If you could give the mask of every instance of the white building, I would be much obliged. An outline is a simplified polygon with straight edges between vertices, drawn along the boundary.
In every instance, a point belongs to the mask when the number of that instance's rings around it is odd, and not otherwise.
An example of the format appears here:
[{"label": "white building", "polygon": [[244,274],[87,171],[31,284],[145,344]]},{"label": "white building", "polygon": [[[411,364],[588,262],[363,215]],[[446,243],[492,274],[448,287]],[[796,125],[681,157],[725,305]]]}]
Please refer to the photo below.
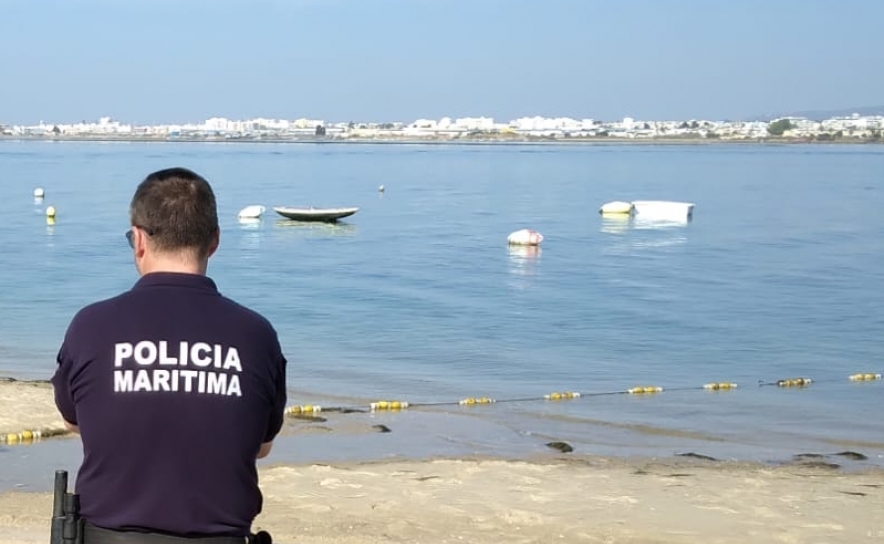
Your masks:
[{"label": "white building", "polygon": [[495,126],[493,118],[481,117],[476,118],[460,118],[455,120],[452,127],[454,128],[466,131],[477,131],[475,130],[488,131],[493,130]]}]

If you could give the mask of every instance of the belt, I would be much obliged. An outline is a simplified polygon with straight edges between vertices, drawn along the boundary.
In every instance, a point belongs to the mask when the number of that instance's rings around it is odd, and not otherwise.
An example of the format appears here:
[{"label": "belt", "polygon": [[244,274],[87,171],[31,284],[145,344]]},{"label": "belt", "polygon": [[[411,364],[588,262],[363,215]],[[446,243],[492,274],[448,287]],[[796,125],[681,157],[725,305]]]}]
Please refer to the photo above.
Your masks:
[{"label": "belt", "polygon": [[234,536],[182,537],[157,533],[130,531],[120,531],[101,528],[88,523],[84,524],[83,544],[272,544],[272,539],[268,533],[261,531],[255,535],[238,537]]}]

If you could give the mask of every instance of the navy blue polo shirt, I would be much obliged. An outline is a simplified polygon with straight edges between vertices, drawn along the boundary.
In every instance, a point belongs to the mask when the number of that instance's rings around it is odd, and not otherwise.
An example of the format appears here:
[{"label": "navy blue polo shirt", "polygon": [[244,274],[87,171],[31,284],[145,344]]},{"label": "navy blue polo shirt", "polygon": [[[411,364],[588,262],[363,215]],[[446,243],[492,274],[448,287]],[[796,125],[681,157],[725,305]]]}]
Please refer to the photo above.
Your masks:
[{"label": "navy blue polo shirt", "polygon": [[57,406],[65,420],[79,426],[85,455],[74,487],[80,495],[82,517],[98,527],[122,530],[147,530],[182,536],[246,535],[262,506],[255,458],[262,443],[272,440],[282,427],[286,395],[286,363],[274,327],[262,316],[222,296],[210,277],[177,273],[152,273],[142,276],[130,291],[81,309],[70,323],[58,355],[58,365],[53,381]]}]

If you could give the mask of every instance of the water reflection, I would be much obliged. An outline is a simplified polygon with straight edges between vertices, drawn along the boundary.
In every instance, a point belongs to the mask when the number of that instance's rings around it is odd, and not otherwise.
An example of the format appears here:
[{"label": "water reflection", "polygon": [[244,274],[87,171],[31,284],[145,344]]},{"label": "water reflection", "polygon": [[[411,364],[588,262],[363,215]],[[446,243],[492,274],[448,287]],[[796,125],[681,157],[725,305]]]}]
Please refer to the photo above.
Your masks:
[{"label": "water reflection", "polygon": [[621,234],[627,231],[632,225],[632,214],[610,214],[608,215],[603,215],[602,218],[601,232],[611,234]]},{"label": "water reflection", "polygon": [[691,221],[691,217],[674,218],[644,217],[640,215],[621,214],[603,215],[600,229],[602,233],[615,234],[625,234],[629,229],[640,230],[661,230],[686,227]]},{"label": "water reflection", "polygon": [[47,217],[46,228],[46,246],[49,248],[55,248],[55,220]]},{"label": "water reflection", "polygon": [[259,218],[239,217],[238,220],[239,225],[244,229],[257,229],[260,227],[262,220]]},{"label": "water reflection", "polygon": [[618,235],[608,251],[615,254],[630,254],[637,250],[679,245],[687,243],[686,228],[691,221],[691,217],[677,218],[643,217],[639,214],[635,215],[618,215],[603,216],[600,229],[602,233]]},{"label": "water reflection", "polygon": [[247,258],[258,258],[261,244],[261,231],[255,228],[247,228],[242,231],[240,239],[240,247],[244,252],[243,256]]},{"label": "water reflection", "polygon": [[649,238],[638,238],[633,240],[631,246],[634,249],[660,248],[685,244],[687,240],[685,235],[677,231],[671,231],[664,236]]},{"label": "water reflection", "polygon": [[643,218],[639,215],[636,215],[633,221],[633,228],[644,230],[659,230],[685,227],[690,223],[691,219],[690,217],[678,218]]},{"label": "water reflection", "polygon": [[352,236],[356,231],[356,226],[342,221],[332,222],[306,221],[300,221],[283,219],[275,221],[275,226],[289,234],[306,237]]},{"label": "water reflection", "polygon": [[534,275],[536,271],[542,251],[540,246],[533,246],[511,245],[508,248],[508,254],[511,273],[519,275]]}]

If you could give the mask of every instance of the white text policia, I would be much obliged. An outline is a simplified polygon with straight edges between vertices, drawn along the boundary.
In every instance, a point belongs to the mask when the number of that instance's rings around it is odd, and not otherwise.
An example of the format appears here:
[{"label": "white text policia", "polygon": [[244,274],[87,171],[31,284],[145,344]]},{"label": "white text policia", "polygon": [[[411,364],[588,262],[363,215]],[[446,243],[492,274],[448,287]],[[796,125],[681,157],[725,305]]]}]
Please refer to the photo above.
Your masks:
[{"label": "white text policia", "polygon": [[[232,396],[242,396],[238,373],[243,372],[237,348],[202,342],[189,343],[185,341],[178,343],[178,353],[170,353],[168,341],[141,341],[135,344],[125,342],[115,343],[114,366],[114,392],[154,392],[158,391],[196,393]],[[125,362],[134,361],[139,367],[152,367],[121,370]],[[189,366],[197,368],[191,369],[181,368]]]}]

